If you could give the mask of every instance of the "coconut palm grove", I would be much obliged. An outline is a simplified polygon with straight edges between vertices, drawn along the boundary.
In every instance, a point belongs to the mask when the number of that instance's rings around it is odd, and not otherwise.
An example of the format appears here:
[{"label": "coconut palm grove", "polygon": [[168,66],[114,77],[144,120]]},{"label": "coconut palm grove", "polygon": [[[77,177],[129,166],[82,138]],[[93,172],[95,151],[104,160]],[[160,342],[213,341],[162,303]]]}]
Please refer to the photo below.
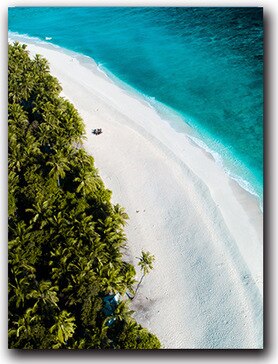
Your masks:
[{"label": "coconut palm grove", "polygon": [[[94,158],[88,155],[82,147],[82,139],[85,135],[82,119],[72,104],[60,96],[61,88],[57,79],[50,75],[47,61],[38,55],[31,60],[25,45],[9,44],[8,78],[9,166],[8,172],[9,194],[8,201],[9,247],[9,348],[24,349],[157,349],[161,347],[158,338],[136,322],[129,307],[130,300],[134,299],[142,279],[152,267],[154,257],[144,251],[138,263],[143,273],[139,284],[135,279],[135,267],[123,259],[126,240],[124,225],[128,217],[122,207],[111,203],[111,191],[105,187],[94,164]],[[116,294],[123,298],[110,309],[107,308],[107,297],[112,299]]]}]

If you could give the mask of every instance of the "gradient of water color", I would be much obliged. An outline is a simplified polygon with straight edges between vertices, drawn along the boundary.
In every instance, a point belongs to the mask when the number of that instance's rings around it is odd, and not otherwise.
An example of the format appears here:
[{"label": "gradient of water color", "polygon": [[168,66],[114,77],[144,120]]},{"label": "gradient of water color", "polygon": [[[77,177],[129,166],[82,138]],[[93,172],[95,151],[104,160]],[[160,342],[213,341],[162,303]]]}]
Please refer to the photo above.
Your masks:
[{"label": "gradient of water color", "polygon": [[97,8],[22,7],[9,9],[9,30],[38,38],[91,57],[104,69],[145,95],[154,106],[164,112],[162,105],[166,105],[178,112],[186,123],[193,127],[193,139],[201,146],[212,151],[217,162],[222,164],[224,169],[245,188],[259,197],[262,205],[263,185],[263,8]]}]

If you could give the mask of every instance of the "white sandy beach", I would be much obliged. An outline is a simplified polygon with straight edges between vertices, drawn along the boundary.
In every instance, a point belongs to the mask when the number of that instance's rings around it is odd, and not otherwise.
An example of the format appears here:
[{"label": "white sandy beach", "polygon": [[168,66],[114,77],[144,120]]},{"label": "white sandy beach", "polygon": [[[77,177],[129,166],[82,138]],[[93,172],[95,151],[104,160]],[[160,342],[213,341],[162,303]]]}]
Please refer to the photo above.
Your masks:
[{"label": "white sandy beach", "polygon": [[[113,191],[113,202],[124,206],[130,218],[126,228],[128,243],[128,257],[135,265],[142,249],[150,251],[156,258],[154,269],[145,279],[133,304],[137,321],[157,335],[165,348],[261,348],[263,344],[263,257],[262,214],[254,197],[245,191],[218,166],[210,155],[194,144],[186,134],[178,132],[151,107],[143,100],[113,82],[91,62],[83,63],[72,55],[63,53],[61,49],[25,40],[31,55],[42,54],[50,63],[51,73],[58,78],[63,88],[63,95],[75,105],[85,123],[87,135],[84,147],[95,159],[95,163],[107,187]],[[96,136],[90,132],[95,128],[102,128],[103,134]]]}]

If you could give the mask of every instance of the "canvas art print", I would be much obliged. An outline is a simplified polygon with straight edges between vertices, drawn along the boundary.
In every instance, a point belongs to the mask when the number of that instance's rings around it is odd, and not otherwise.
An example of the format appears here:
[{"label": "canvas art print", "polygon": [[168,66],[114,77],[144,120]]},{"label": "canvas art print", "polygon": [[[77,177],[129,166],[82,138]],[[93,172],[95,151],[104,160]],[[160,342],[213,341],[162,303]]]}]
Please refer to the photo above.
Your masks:
[{"label": "canvas art print", "polygon": [[9,212],[9,349],[263,349],[263,9],[250,7],[14,7],[8,11],[8,32]]}]

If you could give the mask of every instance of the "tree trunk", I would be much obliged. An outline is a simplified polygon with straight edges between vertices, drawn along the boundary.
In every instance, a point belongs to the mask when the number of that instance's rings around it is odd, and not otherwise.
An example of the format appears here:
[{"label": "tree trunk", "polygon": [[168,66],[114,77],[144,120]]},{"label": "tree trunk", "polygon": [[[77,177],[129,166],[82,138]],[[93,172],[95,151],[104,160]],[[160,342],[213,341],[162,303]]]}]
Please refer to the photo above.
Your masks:
[{"label": "tree trunk", "polygon": [[128,293],[127,295],[132,301],[135,297],[140,286],[142,282],[144,277],[145,277],[145,274],[143,274],[137,286],[133,297],[131,297]]}]

